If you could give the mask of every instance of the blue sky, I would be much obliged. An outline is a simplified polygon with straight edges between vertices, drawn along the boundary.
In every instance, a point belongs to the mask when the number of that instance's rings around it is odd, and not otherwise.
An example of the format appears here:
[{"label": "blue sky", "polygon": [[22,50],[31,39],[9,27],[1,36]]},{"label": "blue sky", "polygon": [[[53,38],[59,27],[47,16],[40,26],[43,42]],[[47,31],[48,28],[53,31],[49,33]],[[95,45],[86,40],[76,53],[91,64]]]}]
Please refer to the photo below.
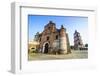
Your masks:
[{"label": "blue sky", "polygon": [[62,26],[60,25],[64,25],[65,29],[66,27],[66,32],[68,32],[70,44],[73,45],[74,43],[73,44],[74,39],[73,38],[73,34],[75,31],[76,30],[81,33],[79,34],[82,36],[82,40],[84,44],[87,43],[88,43],[88,17],[73,16],[53,16],[47,15],[49,16],[45,15],[28,15],[28,20],[29,34],[29,40],[32,40],[33,39],[35,34],[37,33],[35,32],[42,32],[44,28],[44,26],[50,21],[54,21],[52,22],[56,23],[56,26],[58,29]]}]

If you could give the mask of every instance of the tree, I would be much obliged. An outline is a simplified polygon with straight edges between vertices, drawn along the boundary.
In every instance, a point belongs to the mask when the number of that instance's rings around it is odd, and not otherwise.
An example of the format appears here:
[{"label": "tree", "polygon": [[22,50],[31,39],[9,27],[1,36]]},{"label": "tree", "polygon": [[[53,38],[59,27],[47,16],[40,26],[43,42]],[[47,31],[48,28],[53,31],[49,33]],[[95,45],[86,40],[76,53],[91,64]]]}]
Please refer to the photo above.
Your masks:
[{"label": "tree", "polygon": [[85,47],[88,47],[88,44],[85,44]]}]

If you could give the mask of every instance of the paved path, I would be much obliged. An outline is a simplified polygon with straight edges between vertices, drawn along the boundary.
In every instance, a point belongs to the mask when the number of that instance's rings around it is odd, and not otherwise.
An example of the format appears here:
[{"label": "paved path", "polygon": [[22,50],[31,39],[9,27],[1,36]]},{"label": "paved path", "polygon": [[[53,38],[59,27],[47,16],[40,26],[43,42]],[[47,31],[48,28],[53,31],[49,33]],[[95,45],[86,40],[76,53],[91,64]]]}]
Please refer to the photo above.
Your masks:
[{"label": "paved path", "polygon": [[81,59],[88,58],[88,51],[84,50],[81,51],[79,50],[76,51],[74,50],[73,49],[71,54],[60,55],[56,55],[46,54],[40,54],[39,53],[37,54],[32,53],[28,55],[30,56],[28,57],[30,61],[35,60],[49,60],[62,59]]}]

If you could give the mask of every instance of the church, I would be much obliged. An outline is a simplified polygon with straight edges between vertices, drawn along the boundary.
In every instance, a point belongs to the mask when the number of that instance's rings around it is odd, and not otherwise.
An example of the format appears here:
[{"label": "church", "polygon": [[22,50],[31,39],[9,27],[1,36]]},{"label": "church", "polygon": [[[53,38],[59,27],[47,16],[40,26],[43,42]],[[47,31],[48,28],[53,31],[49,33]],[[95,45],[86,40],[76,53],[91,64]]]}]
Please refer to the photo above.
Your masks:
[{"label": "church", "polygon": [[41,33],[37,32],[35,36],[34,40],[39,42],[39,46],[37,47],[38,51],[38,52],[47,54],[51,54],[55,53],[56,55],[56,53],[61,54],[67,54],[71,53],[70,45],[67,30],[66,32],[66,28],[63,27],[65,26],[61,25],[60,29],[57,28],[55,23],[51,21],[49,21],[44,27],[44,29]]}]

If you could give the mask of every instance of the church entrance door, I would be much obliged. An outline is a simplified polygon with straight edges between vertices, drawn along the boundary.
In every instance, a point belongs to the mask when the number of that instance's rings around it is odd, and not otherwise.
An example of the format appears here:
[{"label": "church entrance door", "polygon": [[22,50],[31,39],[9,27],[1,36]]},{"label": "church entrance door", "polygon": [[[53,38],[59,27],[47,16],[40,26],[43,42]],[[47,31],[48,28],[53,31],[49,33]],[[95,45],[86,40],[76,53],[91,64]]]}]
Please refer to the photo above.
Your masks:
[{"label": "church entrance door", "polygon": [[48,53],[49,44],[47,43],[45,44],[44,53]]}]

